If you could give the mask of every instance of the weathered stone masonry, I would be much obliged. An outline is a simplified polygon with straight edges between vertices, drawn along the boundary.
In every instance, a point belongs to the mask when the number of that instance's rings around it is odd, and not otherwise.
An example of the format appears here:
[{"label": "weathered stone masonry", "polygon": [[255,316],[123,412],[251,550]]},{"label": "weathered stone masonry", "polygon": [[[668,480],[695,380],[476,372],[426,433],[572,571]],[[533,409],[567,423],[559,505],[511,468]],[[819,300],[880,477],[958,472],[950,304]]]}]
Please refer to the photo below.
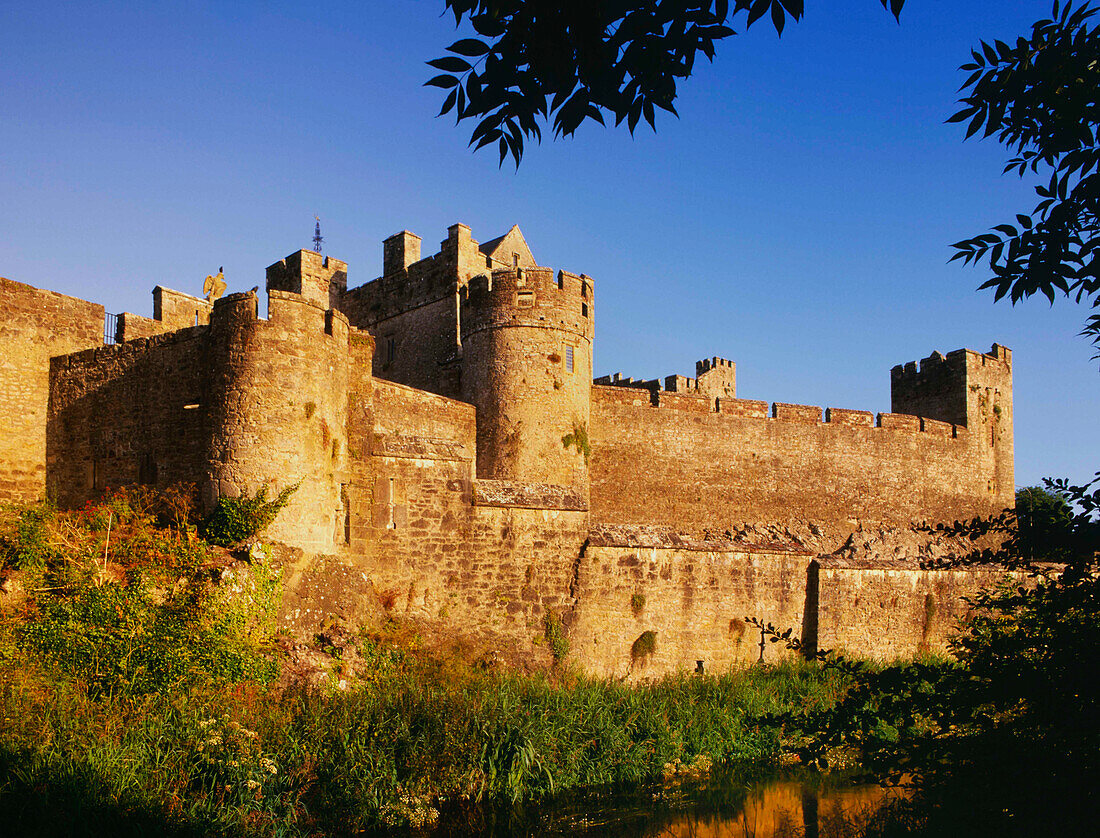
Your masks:
[{"label": "weathered stone masonry", "polygon": [[[268,535],[308,553],[290,575],[299,624],[343,610],[339,595],[308,605],[309,555],[324,555],[352,583],[365,574],[391,609],[495,630],[522,643],[538,641],[548,611],[563,619],[576,662],[594,673],[632,677],[682,669],[724,669],[760,655],[747,614],[797,629],[809,640],[866,654],[894,655],[941,645],[965,608],[959,597],[998,577],[996,571],[921,571],[913,556],[828,556],[853,533],[986,515],[1013,504],[1011,351],[995,345],[989,354],[960,350],[892,370],[892,414],[738,399],[734,362],[718,357],[698,362],[695,375],[638,382],[617,374],[593,381],[594,285],[590,277],[538,266],[518,227],[483,245],[461,224],[452,226],[438,253],[421,259],[421,239],[406,230],[384,241],[382,277],[349,290],[347,263],[302,250],[267,268],[268,318],[261,318],[256,294],[233,294],[214,303],[158,286],[152,318],[119,314],[111,345],[104,345],[102,307],[2,280],[0,300],[10,314],[0,333],[0,405],[8,418],[0,448],[0,499],[33,498],[47,489],[68,506],[82,503],[107,485],[195,483],[208,507],[222,495],[300,487]],[[636,640],[654,631],[657,649],[640,657]]]}]

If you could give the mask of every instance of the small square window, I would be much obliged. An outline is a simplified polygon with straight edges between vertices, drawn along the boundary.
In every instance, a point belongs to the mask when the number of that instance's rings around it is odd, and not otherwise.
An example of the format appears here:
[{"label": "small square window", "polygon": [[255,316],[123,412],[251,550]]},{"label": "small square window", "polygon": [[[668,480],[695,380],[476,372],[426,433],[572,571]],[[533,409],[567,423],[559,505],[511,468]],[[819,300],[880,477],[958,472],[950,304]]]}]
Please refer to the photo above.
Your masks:
[{"label": "small square window", "polygon": [[574,346],[565,346],[565,370],[570,373],[574,372]]}]

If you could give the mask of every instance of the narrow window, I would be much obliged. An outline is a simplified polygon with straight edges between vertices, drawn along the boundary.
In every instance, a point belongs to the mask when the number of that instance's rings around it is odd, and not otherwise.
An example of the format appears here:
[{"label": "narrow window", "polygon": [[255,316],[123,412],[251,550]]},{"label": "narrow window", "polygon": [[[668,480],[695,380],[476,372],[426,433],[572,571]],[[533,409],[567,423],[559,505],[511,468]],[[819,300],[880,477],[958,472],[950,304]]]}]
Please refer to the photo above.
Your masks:
[{"label": "narrow window", "polygon": [[386,338],[386,363],[389,364],[395,360],[396,350],[396,340],[394,336],[390,336]]},{"label": "narrow window", "polygon": [[395,478],[390,477],[389,480],[389,501],[388,505],[389,519],[386,527],[394,530],[397,526],[396,517],[396,507]]},{"label": "narrow window", "polygon": [[513,267],[518,269],[520,261],[520,254],[517,252],[513,252],[512,257],[513,255]]},{"label": "narrow window", "polygon": [[335,540],[339,541],[342,537],[344,544],[350,544],[351,524],[350,504],[347,489],[347,484],[341,484],[340,493],[340,499],[341,505],[337,512]]},{"label": "narrow window", "polygon": [[574,373],[574,347],[569,345],[565,346],[565,367],[567,373]]},{"label": "narrow window", "polygon": [[560,289],[564,289],[564,275],[563,271],[559,270],[557,274],[557,287]]},{"label": "narrow window", "polygon": [[582,303],[581,309],[582,317],[586,318],[589,316],[588,307],[587,303]]},{"label": "narrow window", "polygon": [[157,465],[152,453],[147,453],[142,454],[139,466],[138,482],[142,485],[152,486],[156,484],[157,478]]}]

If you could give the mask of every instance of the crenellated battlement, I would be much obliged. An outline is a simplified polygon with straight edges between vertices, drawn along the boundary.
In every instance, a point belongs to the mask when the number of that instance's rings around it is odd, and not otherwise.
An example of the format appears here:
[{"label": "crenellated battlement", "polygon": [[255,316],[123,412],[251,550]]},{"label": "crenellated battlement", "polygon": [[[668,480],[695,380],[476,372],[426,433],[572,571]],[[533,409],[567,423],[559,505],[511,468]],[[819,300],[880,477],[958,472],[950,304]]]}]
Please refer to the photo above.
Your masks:
[{"label": "crenellated battlement", "polygon": [[465,336],[484,329],[522,325],[564,331],[590,341],[593,334],[593,287],[591,278],[543,267],[521,268],[499,269],[473,277],[459,292],[461,335]]},{"label": "crenellated battlement", "polygon": [[445,298],[452,297],[457,291],[460,283],[453,270],[448,269],[448,260],[440,253],[403,266],[397,270],[350,290],[343,296],[340,306],[358,326],[367,327],[383,320],[400,315]]},{"label": "crenellated battlement", "polygon": [[736,397],[736,365],[732,360],[716,357],[696,362],[696,378],[676,374],[665,376],[664,379],[638,380],[616,373],[594,379],[596,385],[629,387],[649,390],[654,393],[661,391],[705,397],[713,400],[721,398],[732,399]]},{"label": "crenellated battlement", "polygon": [[735,368],[735,363],[727,359],[716,357],[709,359],[704,359],[696,362],[696,375],[697,377],[711,370],[718,370],[722,368]]},{"label": "crenellated battlement", "polygon": [[300,250],[266,268],[266,287],[269,292],[273,290],[298,294],[326,308],[337,308],[346,290],[347,282],[347,263],[309,250]]},{"label": "crenellated battlement", "polygon": [[873,429],[967,440],[966,427],[911,415],[828,407],[823,410],[820,406],[731,398],[712,399],[702,394],[660,388],[658,381],[637,382],[627,379],[607,382],[611,375],[594,381],[593,397],[602,403],[701,414],[712,414],[735,418],[757,420],[766,424],[775,423]]},{"label": "crenellated battlement", "polygon": [[912,361],[897,365],[891,369],[891,379],[909,386],[919,385],[922,381],[942,376],[946,373],[964,374],[968,365],[991,368],[1004,372],[1011,371],[1012,350],[995,343],[987,354],[969,349],[961,349],[950,352],[945,355],[937,351],[918,362]]}]

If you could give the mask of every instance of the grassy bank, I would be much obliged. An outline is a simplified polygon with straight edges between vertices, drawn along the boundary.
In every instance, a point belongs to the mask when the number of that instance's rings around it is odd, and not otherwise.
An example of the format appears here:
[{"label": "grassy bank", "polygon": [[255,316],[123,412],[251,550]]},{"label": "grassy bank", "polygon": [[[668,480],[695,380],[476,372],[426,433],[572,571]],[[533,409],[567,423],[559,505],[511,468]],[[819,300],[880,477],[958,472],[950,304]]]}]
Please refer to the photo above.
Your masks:
[{"label": "grassy bank", "polygon": [[704,774],[711,765],[773,764],[780,756],[779,734],[759,718],[786,710],[828,706],[841,690],[836,676],[802,663],[717,676],[685,676],[637,686],[587,679],[563,666],[542,674],[520,675],[386,641],[385,631],[361,632],[350,639],[361,677],[343,690],[289,686],[277,678],[283,658],[273,618],[280,587],[279,573],[262,549],[222,550],[200,540],[188,521],[187,498],[115,493],[77,513],[62,513],[43,505],[0,509],[0,544],[5,590],[0,638],[0,821],[15,834],[341,834],[374,827],[423,825],[460,801],[505,803],[542,798],[578,788]]},{"label": "grassy bank", "polygon": [[268,834],[346,833],[366,826],[422,824],[450,800],[530,800],[585,785],[658,780],[672,763],[704,770],[709,763],[770,762],[780,755],[776,732],[753,723],[757,713],[831,699],[831,687],[807,667],[787,667],[714,678],[682,677],[637,688],[568,677],[555,684],[543,676],[443,672],[413,661],[398,661],[375,679],[343,693],[265,688],[244,684],[218,689],[194,687],[137,697],[89,697],[82,684],[6,664],[0,672],[0,706],[4,730],[0,743],[0,809],[4,821],[22,834],[141,832],[153,825],[189,833]]}]

